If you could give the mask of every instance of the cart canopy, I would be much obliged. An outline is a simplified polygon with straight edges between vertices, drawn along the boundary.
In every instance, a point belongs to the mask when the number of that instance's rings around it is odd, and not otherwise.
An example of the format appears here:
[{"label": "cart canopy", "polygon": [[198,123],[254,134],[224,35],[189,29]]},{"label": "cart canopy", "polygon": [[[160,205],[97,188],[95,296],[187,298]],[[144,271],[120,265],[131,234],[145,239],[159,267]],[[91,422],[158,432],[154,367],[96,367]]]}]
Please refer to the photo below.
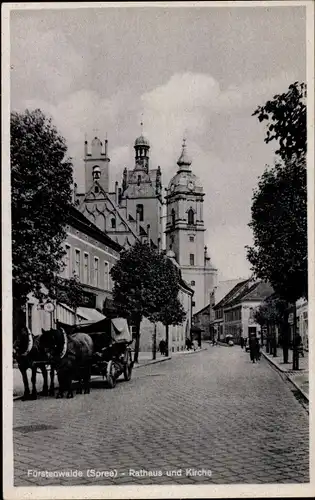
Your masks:
[{"label": "cart canopy", "polygon": [[107,318],[100,321],[86,324],[82,324],[76,325],[71,326],[71,332],[68,326],[68,333],[75,333],[80,332],[89,334],[92,336],[101,335],[105,341],[106,337],[106,344],[113,343],[132,343],[132,337],[130,333],[127,321],[125,318]]}]

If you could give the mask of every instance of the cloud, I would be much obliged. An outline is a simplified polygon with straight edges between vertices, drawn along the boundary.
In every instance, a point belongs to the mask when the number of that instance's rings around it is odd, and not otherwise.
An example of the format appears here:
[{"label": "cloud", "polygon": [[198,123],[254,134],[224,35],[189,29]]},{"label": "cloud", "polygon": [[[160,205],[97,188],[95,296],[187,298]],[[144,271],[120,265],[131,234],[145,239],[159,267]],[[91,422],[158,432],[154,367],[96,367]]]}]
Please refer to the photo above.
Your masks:
[{"label": "cloud", "polygon": [[141,95],[135,95],[131,91],[117,92],[108,99],[93,90],[81,89],[61,95],[56,104],[47,100],[29,99],[23,101],[23,106],[31,108],[39,107],[53,118],[54,123],[67,140],[69,154],[74,158],[76,183],[83,190],[84,166],[82,161],[84,137],[87,132],[90,140],[95,134],[104,139],[106,131],[109,139],[110,175],[112,188],[116,180],[120,181],[123,167],[133,168],[134,162],[133,142],[140,133],[140,121],[144,120],[144,131],[151,143],[150,160],[152,169],[161,166],[163,183],[165,187],[177,170],[176,163],[181,151],[182,138],[186,135],[188,151],[193,160],[192,171],[200,177],[206,194],[204,208],[204,218],[207,229],[206,242],[213,261],[227,279],[248,274],[249,267],[245,255],[244,245],[251,244],[251,235],[248,226],[252,192],[263,169],[268,155],[263,139],[264,130],[251,115],[253,109],[278,92],[284,91],[293,79],[292,75],[281,74],[274,78],[259,82],[245,82],[240,86],[221,89],[219,84],[211,75],[188,72],[172,75],[168,81]]}]

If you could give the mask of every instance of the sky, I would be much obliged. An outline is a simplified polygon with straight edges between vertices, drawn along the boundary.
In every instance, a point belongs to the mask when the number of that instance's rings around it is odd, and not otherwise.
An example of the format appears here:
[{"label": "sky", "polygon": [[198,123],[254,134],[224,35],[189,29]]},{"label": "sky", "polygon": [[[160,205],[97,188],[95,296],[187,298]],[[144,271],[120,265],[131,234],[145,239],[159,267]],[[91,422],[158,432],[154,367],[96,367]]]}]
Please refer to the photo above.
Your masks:
[{"label": "sky", "polygon": [[121,178],[123,167],[134,168],[134,140],[141,132],[140,121],[144,122],[143,131],[151,143],[150,168],[161,167],[164,188],[176,172],[183,136],[187,139],[187,151],[192,158],[192,171],[201,178],[205,194],[204,215],[208,252],[221,280],[250,276],[250,266],[246,259],[245,245],[252,245],[252,235],[249,226],[252,194],[266,165],[273,163],[276,145],[263,143],[267,127],[251,114],[276,94],[284,92],[292,82],[306,80],[305,7],[250,6],[246,7],[185,7],[128,7],[22,10],[12,11],[10,22],[11,44],[11,109],[15,111],[39,108],[53,118],[53,122],[67,141],[69,155],[73,158],[75,181],[82,192],[84,177],[83,150],[85,133],[89,141],[97,134],[103,140],[107,134],[109,148],[111,185]]}]

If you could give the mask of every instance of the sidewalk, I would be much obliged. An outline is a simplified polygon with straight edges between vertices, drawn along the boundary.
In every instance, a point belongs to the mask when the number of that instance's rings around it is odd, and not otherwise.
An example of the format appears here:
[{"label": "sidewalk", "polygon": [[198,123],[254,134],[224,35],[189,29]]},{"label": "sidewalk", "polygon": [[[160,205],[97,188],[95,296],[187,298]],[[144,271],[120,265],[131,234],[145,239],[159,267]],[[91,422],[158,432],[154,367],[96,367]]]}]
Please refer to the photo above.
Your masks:
[{"label": "sidewalk", "polygon": [[[134,365],[134,369],[140,368],[148,365],[162,362],[170,360],[171,358],[179,355],[190,354],[196,353],[201,351],[207,349],[207,347],[203,347],[194,351],[181,351],[173,353],[167,357],[161,355],[158,351],[156,354],[156,358],[154,361],[152,358],[152,352],[139,352],[139,363]],[[20,372],[18,368],[14,366],[13,371],[13,399],[19,399],[23,395],[24,391],[24,387],[22,377]],[[40,392],[42,390],[43,382],[43,378],[40,372],[37,375],[37,388]],[[29,381],[29,386],[31,390],[31,380],[30,370],[28,371]],[[58,386],[58,382],[56,374],[55,377],[55,388],[59,387]],[[50,376],[48,373],[48,385],[50,382]],[[92,376],[92,379],[100,377],[98,376]]]},{"label": "sidewalk", "polygon": [[296,387],[307,400],[309,400],[309,371],[308,352],[304,352],[304,358],[300,356],[299,359],[299,370],[292,370],[292,350],[289,350],[288,364],[283,364],[283,355],[282,350],[280,347],[277,351],[277,357],[273,357],[272,355],[266,353],[264,348],[261,351],[265,358],[279,371],[284,374],[289,381]]}]

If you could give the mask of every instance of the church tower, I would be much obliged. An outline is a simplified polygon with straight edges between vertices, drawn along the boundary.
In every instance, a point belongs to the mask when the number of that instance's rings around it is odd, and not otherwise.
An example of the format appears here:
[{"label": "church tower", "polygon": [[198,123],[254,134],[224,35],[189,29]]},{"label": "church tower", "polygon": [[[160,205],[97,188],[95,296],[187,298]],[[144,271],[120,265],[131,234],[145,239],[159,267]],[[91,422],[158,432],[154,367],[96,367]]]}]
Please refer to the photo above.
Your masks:
[{"label": "church tower", "polygon": [[157,248],[161,248],[162,244],[163,231],[162,226],[162,208],[163,204],[162,197],[162,187],[161,170],[159,166],[155,169],[150,168],[150,144],[147,138],[142,134],[134,141],[135,159],[134,169],[130,170],[124,169],[121,190],[121,206],[125,207],[129,217],[145,228],[149,238]]},{"label": "church tower", "polygon": [[187,154],[185,141],[184,139],[181,154],[177,162],[178,168],[176,175],[172,178],[167,189],[166,199],[166,247],[167,251],[172,250],[181,269],[183,278],[195,291],[194,299],[195,305],[192,313],[197,312],[209,303],[210,293],[216,284],[217,270],[213,268],[205,246],[205,230],[203,216],[203,188],[197,176],[191,170],[192,161]]},{"label": "church tower", "polygon": [[89,147],[87,139],[85,140],[84,149],[85,180],[85,192],[87,193],[93,185],[94,178],[97,178],[100,185],[107,194],[109,190],[109,164],[110,160],[108,156],[108,142],[105,138],[105,146],[103,151],[103,145],[98,137],[94,137],[91,143],[91,148],[90,153],[88,147]]}]

